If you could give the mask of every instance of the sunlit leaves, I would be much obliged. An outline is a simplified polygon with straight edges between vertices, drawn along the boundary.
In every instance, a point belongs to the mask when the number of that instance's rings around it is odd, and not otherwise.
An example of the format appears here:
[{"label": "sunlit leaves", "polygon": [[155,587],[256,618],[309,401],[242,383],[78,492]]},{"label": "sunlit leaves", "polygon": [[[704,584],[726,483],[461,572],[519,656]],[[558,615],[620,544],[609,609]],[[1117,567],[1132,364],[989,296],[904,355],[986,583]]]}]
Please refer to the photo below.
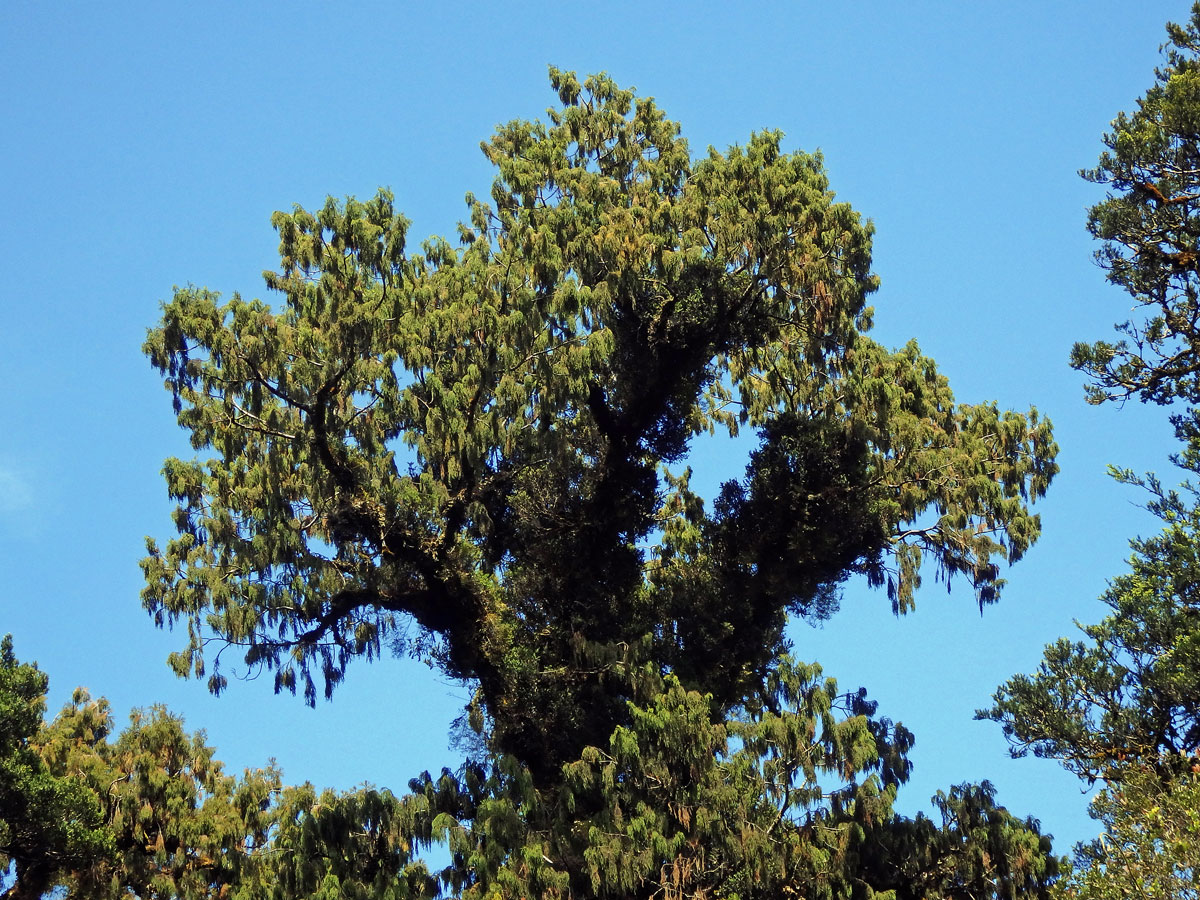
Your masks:
[{"label": "sunlit leaves", "polygon": [[1133,896],[1164,900],[1194,900],[1200,896],[1200,774],[1200,762],[1194,757],[1166,766],[1184,772],[1179,778],[1164,782],[1151,766],[1125,768],[1119,780],[1100,791],[1091,803],[1091,814],[1105,829],[1098,838],[1077,847],[1074,868],[1061,883],[1059,896],[1079,900],[1120,900]]},{"label": "sunlit leaves", "polygon": [[273,768],[246,771],[241,778],[227,775],[201,733],[187,734],[180,719],[160,707],[132,713],[128,726],[116,736],[106,700],[92,701],[87,692],[78,689],[70,702],[39,736],[39,751],[52,771],[88,789],[101,807],[105,829],[114,848],[112,856],[68,872],[70,896],[84,898],[120,898],[132,893],[145,898],[202,898],[233,895],[253,897],[271,880],[266,857],[258,854],[266,847],[273,822],[272,810],[280,785],[280,773]]},{"label": "sunlit leaves", "polygon": [[10,634],[0,640],[0,874],[10,873],[15,880],[4,896],[39,897],[74,868],[103,864],[113,852],[113,842],[104,825],[99,799],[70,773],[51,768],[36,750],[49,679],[34,664],[18,662]]}]

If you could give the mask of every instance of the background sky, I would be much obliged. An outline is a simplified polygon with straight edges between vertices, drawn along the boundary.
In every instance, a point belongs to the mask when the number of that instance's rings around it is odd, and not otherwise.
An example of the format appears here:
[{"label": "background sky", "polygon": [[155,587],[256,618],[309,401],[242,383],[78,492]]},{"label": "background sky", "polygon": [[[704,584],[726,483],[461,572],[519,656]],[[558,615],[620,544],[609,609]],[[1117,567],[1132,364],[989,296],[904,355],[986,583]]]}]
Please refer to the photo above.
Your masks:
[{"label": "background sky", "polygon": [[[952,783],[990,779],[1011,811],[1040,818],[1061,851],[1096,832],[1081,785],[1050,762],[1010,759],[998,725],[971,720],[1002,680],[1036,666],[1044,644],[1103,614],[1095,599],[1124,567],[1129,538],[1157,530],[1136,492],[1107,478],[1106,463],[1166,472],[1173,442],[1163,409],[1088,407],[1066,358],[1073,341],[1104,339],[1131,304],[1094,266],[1084,210],[1103,195],[1075,173],[1095,163],[1108,122],[1150,86],[1165,22],[1188,17],[1184,2],[753,2],[444,4],[287,2],[85,3],[4,0],[0,17],[0,630],[13,633],[17,655],[50,673],[52,711],[80,684],[109,698],[120,722],[130,708],[163,702],[208,736],[231,771],[277,758],[288,781],[348,788],[365,780],[401,791],[412,774],[456,762],[445,735],[469,691],[403,659],[354,665],[332,702],[308,710],[298,698],[272,696],[269,676],[210,698],[202,683],[176,680],[164,660],[185,638],[156,630],[139,606],[143,536],[170,537],[169,506],[159,471],[164,457],[192,453],[139,346],[175,284],[262,296],[261,272],[277,262],[270,212],[390,186],[414,225],[409,235],[452,234],[468,189],[486,196],[492,174],[477,145],[502,121],[537,118],[553,101],[545,66],[608,72],[679,120],[695,154],[745,141],[754,129],[783,129],[786,149],[822,150],[835,192],[875,222],[876,338],[893,347],[915,337],[949,377],[959,400],[1022,409],[1035,405],[1055,422],[1062,470],[1042,504],[1044,538],[1011,572],[1003,600],[980,615],[965,584],[948,593],[930,577],[913,614],[896,620],[884,595],[852,582],[837,616],[822,628],[793,627],[797,656],[817,660],[848,689],[865,684],[885,714],[916,732],[915,771],[899,805],[911,815]],[[697,483],[712,485],[743,472],[745,446],[712,444],[696,453]]]}]

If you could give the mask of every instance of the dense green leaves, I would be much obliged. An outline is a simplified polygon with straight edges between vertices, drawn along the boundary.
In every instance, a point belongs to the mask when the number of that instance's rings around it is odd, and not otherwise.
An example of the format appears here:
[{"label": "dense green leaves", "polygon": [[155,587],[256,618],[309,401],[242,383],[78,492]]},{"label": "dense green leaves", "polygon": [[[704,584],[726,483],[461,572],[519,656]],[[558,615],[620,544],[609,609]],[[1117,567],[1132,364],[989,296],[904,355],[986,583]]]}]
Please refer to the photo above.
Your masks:
[{"label": "dense green leaves", "polygon": [[[543,122],[509,122],[482,147],[498,172],[488,202],[471,197],[456,244],[434,237],[412,252],[389,193],[274,216],[282,264],[265,275],[274,303],[179,289],[144,345],[201,457],[165,463],[178,536],[163,546],[149,540],[143,601],[159,625],[186,624],[189,641],[171,664],[223,690],[222,653],[233,646],[248,666],[274,670],[276,689],[331,694],[353,659],[389,650],[414,653],[476,689],[466,717],[481,754],[458,771],[416,779],[406,797],[369,789],[343,796],[288,789],[272,809],[264,858],[259,813],[239,819],[246,854],[227,849],[208,882],[267,884],[276,897],[417,898],[438,891],[467,898],[1040,897],[1057,873],[1039,829],[996,806],[989,786],[963,786],[938,799],[944,822],[896,817],[891,804],[908,771],[909,732],[784,653],[787,616],[820,620],[836,610],[839,586],[855,573],[886,589],[897,613],[910,609],[927,563],[940,580],[964,575],[981,606],[998,597],[1001,565],[1021,558],[1040,532],[1030,508],[1057,472],[1051,426],[1037,416],[956,402],[946,380],[913,342],[894,352],[870,340],[870,224],[832,196],[819,156],[783,152],[778,132],[694,160],[673,121],[608,78],[550,71],[560,103]],[[760,445],[709,506],[692,489],[685,459],[697,435],[757,430]],[[264,781],[211,782],[194,773],[200,795],[232,799]],[[418,852],[442,842],[450,863],[431,873]]]},{"label": "dense green leaves", "polygon": [[756,698],[726,721],[712,721],[711,698],[685,689],[672,675],[630,708],[629,725],[618,728],[604,747],[587,747],[580,759],[565,766],[562,788],[552,794],[537,789],[522,766],[503,756],[486,767],[469,763],[459,778],[447,773],[413,783],[437,814],[432,826],[445,835],[456,858],[441,876],[452,893],[466,897],[706,897],[921,898],[1045,896],[1059,865],[1033,821],[1020,821],[995,804],[990,786],[961,786],[935,799],[944,821],[896,817],[891,805],[910,768],[905,756],[913,737],[901,726],[875,716],[875,708],[862,691],[846,695],[814,665],[801,665],[786,657],[774,662]]},{"label": "dense green leaves", "polygon": [[313,900],[407,900],[437,895],[438,882],[417,857],[419,849],[428,849],[433,841],[433,819],[423,795],[411,795],[398,800],[391,792],[365,787],[345,795],[326,790],[319,795],[308,785],[285,790],[273,814],[278,825],[265,855],[275,881],[269,896],[282,900],[304,897]]},{"label": "dense green leaves", "polygon": [[[673,675],[661,679],[644,672],[627,720],[607,741],[565,766],[556,788],[540,789],[521,761],[502,755],[413,781],[404,797],[368,786],[346,793],[282,786],[276,769],[247,771],[241,779],[225,775],[210,746],[162,709],[133,713],[128,727],[114,738],[108,705],[79,690],[53,723],[26,722],[39,732],[30,756],[47,777],[70,781],[85,800],[100,853],[54,856],[56,867],[43,876],[20,866],[12,896],[39,897],[56,884],[76,898],[274,898],[278,900],[415,900],[442,895],[469,898],[569,897],[910,898],[1043,897],[1058,869],[1035,822],[1018,820],[995,804],[991,787],[964,785],[934,799],[943,821],[895,816],[891,804],[910,767],[905,757],[913,738],[903,727],[878,716],[863,690],[844,695],[819,669],[784,657],[773,662],[752,701],[725,721],[713,721],[711,697],[686,690]],[[421,856],[437,843],[450,852],[443,868],[433,870]],[[54,851],[54,833],[42,832],[29,843],[44,855]]]},{"label": "dense green leaves", "polygon": [[128,727],[111,741],[113,723],[105,700],[93,701],[85,691],[77,690],[70,703],[38,736],[38,752],[52,773],[71,778],[101,809],[106,837],[115,852],[88,865],[76,865],[63,874],[73,898],[160,898],[257,897],[268,880],[264,860],[254,855],[266,845],[281,777],[275,769],[247,771],[241,779],[226,775],[201,733],[186,734],[180,719],[159,708],[132,714]]}]

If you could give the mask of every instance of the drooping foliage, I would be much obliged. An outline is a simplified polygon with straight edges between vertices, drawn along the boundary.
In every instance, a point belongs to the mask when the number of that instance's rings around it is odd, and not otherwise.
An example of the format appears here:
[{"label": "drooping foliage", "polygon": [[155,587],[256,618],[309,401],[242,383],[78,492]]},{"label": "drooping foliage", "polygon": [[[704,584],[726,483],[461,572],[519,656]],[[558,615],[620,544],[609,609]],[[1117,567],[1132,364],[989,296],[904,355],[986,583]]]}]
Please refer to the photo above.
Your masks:
[{"label": "drooping foliage", "polygon": [[[413,900],[438,897],[733,897],[910,898],[1045,897],[1059,867],[1035,821],[1017,819],[996,805],[990,785],[962,785],[934,798],[942,821],[897,817],[891,804],[908,773],[912,734],[881,716],[862,690],[844,695],[817,667],[783,658],[775,662],[754,700],[725,721],[713,721],[710,698],[645,672],[626,727],[617,728],[604,748],[591,747],[566,767],[557,792],[537,788],[527,767],[508,755],[413,779],[405,796],[367,786],[346,793],[282,786],[276,769],[248,770],[241,779],[227,776],[200,734],[187,734],[180,720],[160,708],[132,714],[128,728],[115,736],[108,705],[79,689],[52,723],[35,723],[29,752],[45,776],[73,786],[78,807],[89,810],[90,853],[62,854],[53,830],[32,833],[33,860],[52,856],[56,867],[46,874],[19,865],[8,897],[44,897],[53,887],[73,898],[228,898],[290,900]],[[445,864],[432,870],[422,854],[440,843]]]},{"label": "drooping foliage", "polygon": [[[891,804],[910,767],[905,756],[913,737],[902,727],[879,717],[863,692],[843,694],[818,668],[779,659],[754,702],[725,722],[712,721],[710,698],[686,689],[671,675],[630,708],[629,725],[618,727],[605,747],[587,747],[579,760],[566,764],[558,791],[538,789],[526,767],[509,755],[414,780],[406,797],[376,792],[321,809],[292,829],[286,845],[305,848],[294,859],[305,871],[280,879],[323,897],[412,897],[435,886],[455,897],[582,897],[897,898],[1045,897],[1059,867],[1035,822],[1018,820],[996,804],[990,785],[964,785],[934,799],[943,821],[896,817]],[[450,863],[431,876],[413,850],[439,842],[448,846]],[[366,807],[371,825],[360,833],[351,825]]]},{"label": "drooping foliage", "polygon": [[[654,105],[602,78],[551,72],[561,103],[546,122],[512,122],[483,146],[498,171],[490,203],[471,198],[458,246],[434,238],[413,254],[389,194],[275,216],[283,265],[265,276],[277,306],[190,288],[178,291],[145,346],[174,396],[180,423],[211,459],[169,460],[165,470],[180,535],[146,557],[144,603],[160,624],[183,622],[190,640],[172,664],[221,690],[226,676],[204,649],[212,638],[243,651],[246,665],[274,668],[277,688],[332,691],[351,660],[393,646],[425,654],[452,676],[476,682],[495,748],[514,753],[544,779],[626,720],[627,688],[604,673],[619,648],[648,646],[645,657],[687,675],[687,686],[736,704],[778,651],[786,613],[825,615],[839,581],[858,571],[887,586],[898,610],[910,608],[924,558],[939,576],[965,575],[982,604],[996,599],[1002,562],[1019,559],[1039,532],[1026,501],[1042,495],[1056,469],[1049,425],[1038,417],[955,403],[946,381],[913,344],[892,353],[869,339],[870,229],[848,205],[834,203],[818,157],[781,151],[779,133],[756,133],[746,145],[693,160],[678,128]],[[743,483],[729,485],[709,515],[678,466],[697,433],[758,427],[763,437]]]},{"label": "drooping foliage", "polygon": [[1037,673],[1013,678],[1001,688],[986,716],[1001,722],[1016,752],[1057,759],[1079,776],[1093,781],[1124,761],[1173,760],[1200,745],[1200,505],[1150,479],[1143,484],[1157,494],[1149,506],[1167,522],[1161,535],[1134,541],[1129,573],[1115,578],[1101,599],[1113,612],[1098,624],[1083,627],[1085,640],[1062,639],[1048,647]]},{"label": "drooping foliage", "polygon": [[280,788],[280,774],[276,769],[247,770],[241,779],[226,774],[201,733],[187,734],[180,719],[160,707],[132,713],[129,724],[113,741],[113,723],[107,702],[78,689],[68,704],[38,737],[39,752],[51,771],[87,787],[101,808],[104,824],[115,851],[110,857],[71,870],[65,880],[71,897],[111,900],[127,897],[196,900],[217,896],[261,897],[260,886],[270,882],[262,868],[266,861],[254,855],[267,844],[275,796]]},{"label": "drooping foliage", "polygon": [[[778,132],[693,160],[675,122],[607,78],[550,72],[560,103],[543,122],[510,122],[482,147],[498,171],[489,202],[472,197],[456,243],[434,238],[413,253],[390,193],[275,215],[282,265],[264,276],[275,303],[178,289],[145,345],[201,458],[165,463],[178,537],[148,544],[143,602],[159,625],[184,624],[189,639],[171,665],[224,689],[223,652],[234,647],[248,667],[274,670],[276,689],[331,694],[355,658],[410,651],[475,688],[466,716],[481,749],[460,771],[416,779],[409,794],[283,792],[270,842],[274,897],[413,898],[436,890],[462,897],[1043,897],[1057,870],[1037,826],[998,807],[988,785],[959,787],[937,801],[944,822],[896,817],[891,802],[908,772],[909,733],[785,654],[788,616],[818,620],[835,612],[840,584],[856,573],[885,588],[897,613],[911,609],[924,565],[944,582],[962,576],[982,607],[999,596],[1002,564],[1017,561],[1040,533],[1030,508],[1057,471],[1050,425],[1036,415],[956,403],[946,380],[913,342],[892,352],[870,339],[870,226],[831,193],[818,156],[783,152]],[[760,445],[709,506],[692,488],[686,458],[697,436],[756,429]],[[447,844],[451,863],[432,873],[418,853],[435,841]]]}]

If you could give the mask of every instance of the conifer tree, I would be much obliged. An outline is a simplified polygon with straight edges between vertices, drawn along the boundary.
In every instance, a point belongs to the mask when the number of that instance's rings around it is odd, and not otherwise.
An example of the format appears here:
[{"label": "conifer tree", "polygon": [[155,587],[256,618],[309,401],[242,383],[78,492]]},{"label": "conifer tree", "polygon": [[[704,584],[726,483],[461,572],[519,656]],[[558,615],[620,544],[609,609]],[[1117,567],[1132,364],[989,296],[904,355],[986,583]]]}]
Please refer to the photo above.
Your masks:
[{"label": "conifer tree", "polygon": [[1193,758],[1189,766],[1191,771],[1164,782],[1157,771],[1134,764],[1123,768],[1120,780],[1107,784],[1092,802],[1093,816],[1104,826],[1101,836],[1076,848],[1074,867],[1058,885],[1063,896],[1083,900],[1122,900],[1133,897],[1155,900],[1198,900],[1200,890],[1200,760]]},{"label": "conifer tree", "polygon": [[6,635],[0,643],[0,877],[8,870],[14,881],[0,895],[5,900],[36,900],[56,884],[64,873],[106,859],[112,848],[95,795],[69,774],[52,772],[36,750],[36,738],[41,727],[49,678],[33,664],[21,663],[15,657],[11,635]]},{"label": "conifer tree", "polygon": [[1200,226],[1200,145],[1197,141],[1197,115],[1200,108],[1200,9],[1194,6],[1190,20],[1184,25],[1167,23],[1166,65],[1156,71],[1155,83],[1140,100],[1134,113],[1120,113],[1113,122],[1097,167],[1082,173],[1086,179],[1111,189],[1108,198],[1090,209],[1088,228],[1103,245],[1096,255],[1111,282],[1127,292],[1146,315],[1117,324],[1120,340],[1075,345],[1071,365],[1090,375],[1089,402],[1131,398],[1157,403],[1200,402],[1200,333],[1198,329],[1200,274],[1197,242]]},{"label": "conifer tree", "polygon": [[131,713],[129,725],[115,736],[108,703],[77,688],[70,702],[38,736],[38,753],[51,772],[87,788],[98,805],[113,852],[108,856],[62,873],[71,898],[106,900],[134,896],[148,900],[199,900],[212,897],[261,897],[272,880],[265,857],[257,854],[266,847],[274,819],[275,802],[281,786],[279,772],[273,768],[246,771],[241,779],[226,774],[201,732],[187,734],[180,718],[159,707]]},{"label": "conifer tree", "polygon": [[[1198,825],[1195,806],[1200,727],[1200,500],[1193,482],[1169,490],[1157,477],[1114,468],[1115,477],[1149,492],[1148,508],[1164,522],[1160,535],[1134,541],[1129,573],[1114,579],[1101,599],[1112,611],[1101,623],[1083,627],[1083,640],[1061,640],[1048,647],[1036,674],[1015,676],[997,691],[993,706],[979,715],[1001,722],[1015,753],[1053,758],[1088,781],[1105,783],[1091,809],[1105,830],[1097,840],[1077,847],[1075,872],[1060,885],[1064,895],[1095,900],[1119,896],[1195,898]],[[1111,187],[1112,193],[1089,212],[1089,229],[1103,244],[1097,256],[1112,282],[1123,288],[1145,314],[1118,325],[1119,341],[1075,345],[1071,364],[1090,375],[1089,402],[1133,399],[1175,406],[1171,418],[1184,449],[1172,459],[1191,477],[1200,471],[1200,328],[1198,324],[1200,184],[1200,4],[1196,4],[1186,25],[1169,24],[1166,62],[1133,113],[1117,116],[1097,168],[1082,173],[1086,179]]]},{"label": "conifer tree", "polygon": [[[1050,425],[1038,416],[955,402],[946,380],[913,343],[892,351],[870,339],[870,225],[831,193],[818,156],[785,152],[775,131],[693,160],[675,122],[607,78],[550,71],[560,103],[543,122],[512,121],[482,147],[498,171],[489,202],[471,196],[455,243],[435,237],[411,253],[391,193],[275,215],[282,265],[264,276],[276,303],[178,289],[145,346],[173,396],[178,420],[204,457],[165,463],[178,537],[148,544],[143,602],[159,625],[184,623],[189,641],[170,661],[177,672],[226,688],[224,652],[234,647],[247,667],[273,670],[276,689],[330,696],[355,658],[410,651],[476,688],[465,717],[485,748],[459,772],[417,779],[405,798],[377,792],[328,804],[298,793],[277,838],[292,848],[279,890],[299,896],[410,897],[436,886],[462,896],[1019,896],[1044,894],[1055,864],[1035,826],[997,808],[987,787],[964,787],[943,798],[944,824],[899,819],[890,810],[910,737],[784,654],[787,616],[823,619],[836,609],[839,584],[855,573],[886,589],[896,612],[911,610],[923,570],[967,581],[981,607],[998,599],[1002,564],[1019,560],[1040,533],[1029,503],[1044,494],[1057,469]],[[756,429],[760,445],[709,506],[691,489],[685,457],[698,434]],[[433,839],[449,842],[453,862],[432,880],[413,852]]]}]

